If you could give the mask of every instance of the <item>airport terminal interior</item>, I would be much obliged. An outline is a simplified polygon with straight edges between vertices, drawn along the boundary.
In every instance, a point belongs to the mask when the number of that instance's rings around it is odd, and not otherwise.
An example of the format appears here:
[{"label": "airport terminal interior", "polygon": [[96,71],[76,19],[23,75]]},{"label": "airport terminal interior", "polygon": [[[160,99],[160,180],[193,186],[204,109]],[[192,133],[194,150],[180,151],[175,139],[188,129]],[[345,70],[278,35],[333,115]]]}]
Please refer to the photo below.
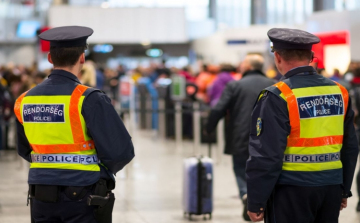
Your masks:
[{"label": "airport terminal interior", "polygon": [[[251,55],[261,59],[261,67],[258,71],[275,83],[283,77],[274,64],[274,56],[267,33],[271,28],[284,28],[304,30],[320,38],[320,43],[313,46],[314,57],[309,65],[316,69],[318,74],[340,83],[350,92],[356,92],[355,87],[360,85],[360,0],[0,0],[0,223],[30,223],[30,210],[27,204],[29,163],[17,154],[17,128],[14,110],[15,101],[20,95],[42,83],[51,74],[53,66],[48,61],[50,42],[38,39],[38,35],[55,27],[68,26],[88,26],[95,31],[87,40],[86,60],[79,75],[81,84],[99,89],[107,95],[130,135],[134,146],[135,158],[115,175],[116,187],[113,191],[116,198],[113,214],[113,223],[184,223],[190,220],[186,212],[187,161],[191,157],[201,158],[209,157],[206,162],[212,163],[213,173],[205,175],[212,186],[207,192],[211,193],[213,208],[211,216],[191,215],[191,220],[196,222],[237,223],[246,222],[243,217],[244,197],[240,196],[236,178],[234,174],[232,156],[224,153],[231,114],[227,111],[211,133],[206,132],[210,113],[216,106],[229,83],[241,80],[246,72],[246,59]],[[360,223],[360,208],[356,178],[359,168],[359,163],[356,168],[352,188],[353,197],[348,199],[348,207],[340,212],[339,223]],[[359,119],[360,106],[354,102],[355,120]],[[256,125],[260,134],[262,125]],[[254,103],[245,106],[253,107]]]}]

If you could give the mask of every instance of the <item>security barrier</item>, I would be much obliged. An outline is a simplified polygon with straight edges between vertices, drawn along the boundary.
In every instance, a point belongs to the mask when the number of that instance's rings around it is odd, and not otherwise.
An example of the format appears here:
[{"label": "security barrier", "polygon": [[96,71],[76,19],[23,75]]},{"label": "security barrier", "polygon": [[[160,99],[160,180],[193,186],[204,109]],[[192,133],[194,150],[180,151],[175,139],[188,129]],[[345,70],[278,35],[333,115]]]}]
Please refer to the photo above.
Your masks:
[{"label": "security barrier", "polygon": [[[192,140],[194,145],[194,155],[200,153],[201,144],[208,143],[217,143],[218,151],[222,151],[224,144],[224,119],[219,122],[216,132],[209,135],[205,133],[207,118],[211,109],[207,104],[194,100],[190,96],[182,100],[173,100],[170,94],[171,90],[169,85],[156,86],[156,93],[146,85],[142,84],[136,85],[131,79],[126,79],[127,84],[121,84],[121,86],[128,86],[129,91],[125,95],[121,95],[124,91],[120,90],[120,101],[121,106],[119,111],[122,115],[125,122],[129,122],[130,134],[135,128],[140,129],[152,130],[158,139],[166,139],[175,140],[177,148],[181,148],[183,140]],[[222,156],[217,155],[218,158]]]}]

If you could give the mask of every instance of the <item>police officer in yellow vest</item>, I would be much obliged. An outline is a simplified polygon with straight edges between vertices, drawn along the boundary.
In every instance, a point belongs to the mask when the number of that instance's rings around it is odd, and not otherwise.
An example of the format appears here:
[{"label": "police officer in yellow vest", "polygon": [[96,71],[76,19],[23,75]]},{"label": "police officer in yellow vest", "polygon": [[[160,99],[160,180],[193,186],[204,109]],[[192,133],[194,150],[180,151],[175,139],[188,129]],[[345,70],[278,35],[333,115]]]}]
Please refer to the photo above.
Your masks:
[{"label": "police officer in yellow vest", "polygon": [[250,156],[247,162],[248,206],[248,214],[253,221],[262,221],[265,216],[265,222],[278,223],[338,223],[339,211],[347,206],[347,198],[351,196],[350,190],[357,160],[358,148],[353,122],[354,113],[351,108],[351,104],[347,90],[342,86],[318,74],[309,64],[313,57],[312,46],[320,41],[315,35],[300,30],[275,28],[268,31],[268,35],[272,43],[276,67],[283,76],[279,83],[262,91],[252,113],[252,121],[250,135],[249,152]]},{"label": "police officer in yellow vest", "polygon": [[111,215],[115,198],[111,190],[115,188],[115,182],[114,175],[134,158],[134,149],[130,137],[121,120],[113,107],[109,98],[101,91],[82,85],[78,78],[85,60],[84,52],[87,47],[86,40],[93,33],[92,29],[85,27],[69,26],[50,29],[39,36],[43,40],[50,41],[50,52],[48,56],[48,61],[54,65],[54,69],[48,79],[41,84],[23,94],[17,99],[14,110],[17,118],[18,154],[30,163],[29,178],[29,200],[31,204],[32,222],[95,223],[111,223]]}]

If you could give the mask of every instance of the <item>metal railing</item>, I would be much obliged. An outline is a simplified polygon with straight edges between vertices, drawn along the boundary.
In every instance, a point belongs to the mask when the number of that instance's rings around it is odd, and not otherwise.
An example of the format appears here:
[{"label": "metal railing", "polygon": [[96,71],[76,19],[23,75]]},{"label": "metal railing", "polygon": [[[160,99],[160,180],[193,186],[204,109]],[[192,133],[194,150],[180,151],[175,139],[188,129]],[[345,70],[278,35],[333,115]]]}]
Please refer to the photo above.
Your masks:
[{"label": "metal railing", "polygon": [[[192,132],[192,137],[190,137],[193,143],[194,147],[193,155],[208,155],[206,154],[201,154],[202,136],[204,136],[204,126],[202,122],[210,111],[210,107],[201,102],[188,100],[182,101],[178,100],[176,101],[172,100],[168,97],[153,97],[148,94],[134,90],[137,86],[130,80],[130,91],[125,95],[120,95],[120,101],[127,101],[127,106],[120,106],[119,111],[125,120],[126,118],[130,125],[128,126],[130,134],[136,129],[146,129],[154,131],[156,136],[159,139],[164,139],[175,140],[177,148],[182,148],[184,139],[183,134],[183,128],[191,128]],[[224,146],[224,121],[223,119],[217,124],[216,135],[216,144],[215,148],[218,148],[216,155],[216,162],[221,162],[221,156]],[[187,120],[182,119],[185,117],[190,117],[191,123]],[[173,131],[172,137],[169,137],[169,131]],[[127,100],[123,100],[123,97],[127,97]],[[183,121],[187,121],[186,125]],[[155,104],[158,106],[153,106]]]}]

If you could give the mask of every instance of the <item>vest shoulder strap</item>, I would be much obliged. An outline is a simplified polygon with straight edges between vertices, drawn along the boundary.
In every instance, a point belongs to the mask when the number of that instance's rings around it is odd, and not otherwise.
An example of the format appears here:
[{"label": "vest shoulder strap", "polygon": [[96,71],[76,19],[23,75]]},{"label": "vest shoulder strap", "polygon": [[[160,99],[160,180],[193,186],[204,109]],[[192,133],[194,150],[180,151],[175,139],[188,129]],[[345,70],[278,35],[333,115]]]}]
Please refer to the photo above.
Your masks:
[{"label": "vest shoulder strap", "polygon": [[26,92],[25,92],[19,96],[15,103],[14,108],[14,112],[18,120],[22,125],[23,122],[21,112],[21,104],[23,99],[28,92],[27,90]]},{"label": "vest shoulder strap", "polygon": [[300,136],[300,117],[296,98],[293,92],[289,86],[284,82],[281,81],[274,85],[278,90],[280,90],[286,99],[288,106],[291,129],[290,136],[294,138],[299,138]]},{"label": "vest shoulder strap", "polygon": [[266,91],[267,92],[270,92],[275,95],[282,99],[283,100],[285,99],[280,96],[281,92],[282,93],[275,85],[271,85],[273,86],[270,86],[261,91],[261,92],[258,97],[258,101],[263,97],[267,95]]},{"label": "vest shoulder strap", "polygon": [[70,115],[70,119],[72,132],[74,143],[81,143],[85,141],[85,138],[84,133],[82,127],[80,115],[81,115],[81,111],[79,111],[79,105],[80,99],[82,96],[86,96],[85,97],[91,93],[96,91],[100,91],[100,90],[83,85],[78,84],[80,85],[77,85],[73,92],[71,96],[70,103],[70,111],[69,109]]},{"label": "vest shoulder strap", "polygon": [[80,99],[83,95],[90,87],[84,86],[86,85],[79,85],[81,84],[77,85],[73,92],[71,96],[70,103],[69,113],[71,126],[74,143],[81,143],[85,141],[85,137],[83,131],[80,117],[81,111],[79,111],[79,105]]}]

